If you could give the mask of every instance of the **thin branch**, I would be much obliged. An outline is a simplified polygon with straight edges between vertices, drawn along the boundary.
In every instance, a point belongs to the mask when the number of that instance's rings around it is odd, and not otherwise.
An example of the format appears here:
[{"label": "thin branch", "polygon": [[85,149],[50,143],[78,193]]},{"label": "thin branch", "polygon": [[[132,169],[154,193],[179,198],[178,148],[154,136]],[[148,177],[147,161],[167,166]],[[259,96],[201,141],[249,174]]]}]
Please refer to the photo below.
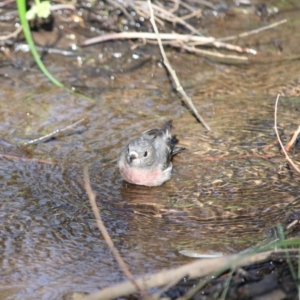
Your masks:
[{"label": "thin branch", "polygon": [[130,280],[131,284],[135,287],[136,291],[138,291],[142,292],[141,284],[137,283],[129,269],[122,258],[120,254],[114,245],[113,241],[110,237],[108,232],[101,218],[99,210],[96,203],[96,199],[95,194],[91,188],[89,176],[87,167],[85,167],[84,170],[84,185],[96,220],[98,228],[102,235],[109,248],[124,274]]},{"label": "thin branch", "polygon": [[[269,251],[269,252],[250,254],[238,254],[226,256],[218,258],[197,260],[183,266],[154,274],[141,277],[136,279],[136,281],[144,290],[148,290],[152,288],[162,287],[176,281],[179,282],[181,279],[186,277],[190,279],[211,275],[218,270],[223,270],[225,271],[231,268],[232,266],[239,267],[264,261],[275,251]],[[114,299],[123,296],[129,295],[137,291],[134,285],[130,281],[106,288],[98,292],[91,294],[82,300],[103,300]]]},{"label": "thin branch", "polygon": [[300,173],[300,170],[294,163],[287,153],[284,146],[283,145],[278,132],[277,125],[277,108],[280,95],[281,94],[278,94],[276,99],[274,115],[274,129],[279,143],[283,152],[284,152],[286,160],[291,164],[298,173]]},{"label": "thin branch", "polygon": [[[152,39],[156,41],[157,37],[156,33],[142,32],[122,32],[120,33],[113,33],[100,36],[85,40],[81,45],[82,46],[86,46],[97,43],[109,40],[122,39],[135,39],[139,38],[146,39]],[[206,45],[214,42],[216,39],[212,37],[195,36],[191,35],[186,35],[174,33],[160,33],[160,39],[163,40],[180,40],[184,42],[193,42],[191,41],[198,42],[200,46],[201,45]]]},{"label": "thin branch", "polygon": [[288,144],[287,144],[285,148],[287,152],[289,152],[295,142],[297,138],[300,133],[300,124],[297,129],[294,133],[292,138]]},{"label": "thin branch", "polygon": [[[226,41],[233,40],[239,38],[246,37],[250,35],[255,34],[268,29],[273,28],[288,21],[285,19],[278,22],[250,31],[242,33],[241,34],[217,39],[213,37],[208,37],[189,35],[173,33],[160,33],[159,35],[161,40],[167,41],[169,40],[172,42],[164,42],[164,44],[168,44],[174,47],[178,47],[178,42],[181,42],[182,48],[195,53],[203,53],[206,55],[218,56],[219,53],[215,53],[195,48],[194,46],[209,45],[213,46],[217,48],[224,48],[228,50],[232,50],[241,53],[246,53],[254,55],[257,54],[257,51],[251,48],[243,48],[236,45],[229,44],[223,42]],[[108,34],[86,40],[80,46],[85,46],[109,40],[122,39],[145,39],[150,40],[154,39],[158,41],[156,33],[142,32],[123,32],[117,33]],[[227,58],[230,58],[242,60],[249,60],[245,57],[231,56],[233,57],[224,56]],[[144,13],[144,11],[137,10],[138,14],[142,14],[145,18],[147,17]],[[163,22],[154,15],[155,21],[158,22]]]},{"label": "thin branch", "polygon": [[[159,16],[163,19],[173,23],[178,23],[182,25],[192,32],[194,34],[198,34],[196,35],[202,36],[202,34],[195,28],[186,22],[181,18],[166,10],[154,4],[152,4],[152,8],[157,11],[156,12],[155,16]],[[141,2],[143,5],[146,2]],[[148,9],[145,8],[145,9],[148,13]],[[144,7],[142,6],[139,8],[141,9]],[[139,1],[135,3],[140,3]]]},{"label": "thin branch", "polygon": [[19,35],[18,34],[22,32],[22,26],[19,26],[15,31],[7,35],[1,36],[0,35],[0,39],[1,41],[10,39],[11,38],[15,38]]},{"label": "thin branch", "polygon": [[256,34],[260,32],[268,29],[273,28],[287,22],[287,19],[286,19],[279,21],[269,25],[261,27],[257,29],[250,31],[245,32],[240,34],[217,39],[219,41],[227,41],[236,39],[246,37],[250,35]]},{"label": "thin branch", "polygon": [[[242,48],[238,46],[230,44],[216,42],[213,37],[203,37],[187,35],[183,35],[174,33],[167,34],[161,33],[160,35],[163,45],[169,45],[177,48],[181,48],[193,53],[198,53],[211,56],[232,59],[239,60],[248,61],[248,57],[245,56],[227,55],[207,50],[196,48],[195,45],[205,45],[210,44],[217,47],[222,47],[228,50],[233,50],[240,53],[256,53],[256,51],[250,48]],[[155,33],[141,32],[123,32],[119,33],[113,33],[104,35],[90,39],[85,41],[80,45],[85,46],[100,42],[111,40],[127,38],[125,39],[143,39],[144,42],[147,38],[148,43],[157,43],[157,37]],[[152,42],[153,38],[156,42]],[[194,44],[192,42],[193,40]]]},{"label": "thin branch", "polygon": [[76,7],[74,5],[68,4],[56,4],[51,6],[51,11],[62,10],[74,10],[72,11],[76,10]]},{"label": "thin branch", "polygon": [[22,145],[26,146],[29,145],[33,145],[37,144],[42,143],[52,138],[56,138],[66,134],[66,131],[70,131],[75,129],[74,128],[86,122],[88,120],[84,118],[61,129],[58,129],[48,134],[43,136],[36,139],[31,140],[22,144]]},{"label": "thin branch", "polygon": [[257,53],[257,51],[251,48],[243,48],[239,46],[230,44],[217,41],[216,41],[212,43],[213,46],[217,48],[224,48],[228,50],[232,50],[241,53],[248,53],[254,55],[258,54]]},{"label": "thin branch", "polygon": [[108,3],[120,9],[127,18],[132,22],[134,22],[134,18],[129,14],[131,13],[128,13],[126,9],[123,5],[121,1],[121,3],[117,2],[119,1],[107,0]]},{"label": "thin branch", "polygon": [[184,44],[179,45],[171,44],[175,47],[178,47],[186,50],[193,53],[199,53],[203,55],[211,56],[221,58],[236,60],[248,61],[248,57],[244,56],[231,55],[227,55],[220,53],[202,49],[199,49],[193,46],[189,46]]},{"label": "thin branch", "polygon": [[187,95],[181,85],[175,71],[171,66],[165,53],[163,47],[158,30],[155,23],[151,0],[148,0],[148,3],[150,11],[151,16],[150,21],[153,27],[157,37],[158,43],[163,59],[164,64],[172,77],[176,87],[177,91],[180,92],[187,105],[188,105],[193,112],[197,118],[203,125],[206,129],[210,131],[210,127],[209,126],[201,116],[198,112],[193,103],[191,98],[187,96]]},{"label": "thin branch", "polygon": [[170,1],[174,3],[174,7],[167,10],[172,13],[173,13],[177,11],[179,7],[180,3],[180,0],[172,0]]}]

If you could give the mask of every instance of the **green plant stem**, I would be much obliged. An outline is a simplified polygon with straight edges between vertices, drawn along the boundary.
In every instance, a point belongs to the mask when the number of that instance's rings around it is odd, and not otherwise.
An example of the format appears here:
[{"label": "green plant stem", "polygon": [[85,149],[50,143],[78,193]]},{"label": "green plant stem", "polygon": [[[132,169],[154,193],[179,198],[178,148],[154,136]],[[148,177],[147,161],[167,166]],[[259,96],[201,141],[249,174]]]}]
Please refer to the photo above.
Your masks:
[{"label": "green plant stem", "polygon": [[17,0],[17,5],[19,13],[20,21],[23,29],[24,35],[29,46],[32,55],[35,61],[41,70],[50,81],[51,82],[55,85],[59,87],[64,87],[63,84],[56,80],[50,73],[46,68],[41,59],[36,49],[31,33],[28,22],[26,18],[26,5],[25,0]]},{"label": "green plant stem", "polygon": [[[283,246],[283,247],[285,251],[286,255],[286,259],[293,279],[294,280],[296,281],[297,279],[296,273],[293,266],[290,254],[286,245]],[[277,226],[277,230],[280,238],[283,242],[285,239],[285,237],[283,229],[281,225],[279,223]]]},{"label": "green plant stem", "polygon": [[230,283],[232,279],[235,268],[233,266],[228,277],[226,281],[226,282],[223,292],[221,296],[221,300],[225,300],[226,298],[227,293],[230,285]]}]

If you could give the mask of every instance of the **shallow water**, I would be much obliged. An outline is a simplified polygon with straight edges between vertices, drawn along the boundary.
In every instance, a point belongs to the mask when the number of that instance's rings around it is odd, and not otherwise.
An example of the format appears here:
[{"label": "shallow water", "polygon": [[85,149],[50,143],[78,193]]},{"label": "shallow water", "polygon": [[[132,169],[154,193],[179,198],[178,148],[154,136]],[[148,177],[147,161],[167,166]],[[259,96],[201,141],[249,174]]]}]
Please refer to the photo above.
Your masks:
[{"label": "shallow water", "polygon": [[[172,64],[176,68],[186,90],[213,130],[209,133],[199,124],[182,104],[178,95],[172,91],[168,78],[159,61],[159,55],[155,48],[142,48],[138,61],[128,60],[133,54],[126,43],[108,44],[103,50],[104,59],[109,68],[96,69],[100,62],[91,60],[99,54],[100,44],[81,53],[86,60],[82,68],[77,68],[74,58],[63,58],[56,55],[46,56],[45,62],[57,77],[95,98],[90,100],[50,86],[38,70],[25,71],[4,65],[1,71],[6,74],[1,84],[1,98],[7,100],[0,102],[1,129],[2,137],[13,145],[1,145],[0,176],[1,180],[0,203],[1,299],[61,299],[64,294],[75,292],[90,292],[125,279],[97,228],[83,185],[83,167],[88,166],[92,184],[103,220],[117,248],[133,273],[142,274],[181,264],[190,260],[179,253],[183,248],[206,253],[218,252],[231,253],[248,248],[269,237],[272,227],[281,222],[286,224],[299,209],[299,175],[289,168],[277,145],[274,130],[274,112],[275,94],[282,92],[289,96],[280,98],[278,117],[282,137],[285,143],[290,137],[289,133],[298,128],[300,103],[297,88],[300,64],[292,59],[294,41],[290,38],[298,25],[293,12],[289,13],[293,24],[273,30],[268,40],[273,41],[273,34],[284,37],[286,49],[281,61],[236,65],[214,64],[210,60],[180,52],[168,52]],[[174,133],[187,150],[173,158],[174,169],[172,179],[160,187],[150,188],[127,184],[121,179],[116,164],[120,151],[131,138],[148,129],[161,125],[168,119],[174,120]],[[35,146],[19,147],[14,146],[64,127],[85,117],[87,122],[72,133]],[[24,67],[28,64],[25,53],[16,53]],[[299,149],[295,148],[292,159],[299,160]],[[112,55],[118,51],[122,53],[122,62]]]}]

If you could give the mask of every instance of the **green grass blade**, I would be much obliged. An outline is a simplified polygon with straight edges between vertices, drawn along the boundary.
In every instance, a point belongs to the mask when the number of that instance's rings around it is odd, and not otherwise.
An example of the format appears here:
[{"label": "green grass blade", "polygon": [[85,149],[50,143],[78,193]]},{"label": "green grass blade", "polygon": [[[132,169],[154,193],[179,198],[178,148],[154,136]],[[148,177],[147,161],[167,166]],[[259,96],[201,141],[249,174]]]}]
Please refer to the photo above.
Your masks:
[{"label": "green grass blade", "polygon": [[33,40],[28,22],[26,18],[26,0],[17,0],[17,5],[21,24],[23,29],[24,35],[29,46],[32,55],[35,61],[41,70],[44,74],[50,81],[50,82],[59,87],[64,87],[63,84],[56,80],[46,68],[41,59],[37,51]]},{"label": "green grass blade", "polygon": [[[288,249],[286,245],[283,245],[284,250],[285,250],[287,262],[293,279],[296,281],[297,279],[296,273],[293,266],[291,259],[290,252],[289,254]],[[285,239],[285,237],[283,229],[281,225],[279,223],[277,226],[277,230],[280,238],[283,242]]]}]

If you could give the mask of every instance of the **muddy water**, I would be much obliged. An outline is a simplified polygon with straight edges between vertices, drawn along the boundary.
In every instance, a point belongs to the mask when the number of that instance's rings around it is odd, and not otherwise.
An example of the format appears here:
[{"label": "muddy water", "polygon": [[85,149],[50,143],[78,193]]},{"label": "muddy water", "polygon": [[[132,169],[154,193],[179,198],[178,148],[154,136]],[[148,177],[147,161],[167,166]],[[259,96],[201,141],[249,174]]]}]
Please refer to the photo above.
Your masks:
[{"label": "muddy water", "polygon": [[[268,45],[270,53],[267,63],[260,60],[249,64],[235,65],[217,64],[208,59],[169,50],[170,59],[188,93],[212,128],[211,134],[205,131],[181,103],[178,95],[172,91],[167,76],[159,61],[159,54],[155,48],[145,47],[138,51],[130,51],[127,43],[108,44],[76,53],[84,58],[83,66],[78,67],[75,57],[46,56],[45,62],[59,79],[94,98],[90,100],[50,86],[37,69],[23,70],[3,64],[1,85],[0,126],[2,138],[10,142],[1,146],[0,174],[1,184],[0,199],[1,299],[61,299],[64,295],[75,291],[88,292],[121,281],[124,277],[111,255],[97,228],[82,182],[82,167],[88,166],[92,183],[103,220],[117,248],[134,274],[142,274],[181,264],[189,259],[179,254],[182,249],[195,250],[202,253],[222,252],[229,253],[243,250],[270,236],[270,229],[280,222],[286,223],[299,208],[299,175],[287,167],[285,159],[280,153],[273,128],[275,96],[279,91],[290,97],[281,97],[278,115],[282,137],[286,143],[290,133],[298,127],[300,103],[297,86],[299,79],[300,64],[291,58],[298,56],[291,38],[297,24],[294,15],[290,13],[292,24],[277,29],[269,35],[269,42],[273,41],[273,35],[284,39],[287,50],[278,62],[277,49]],[[180,142],[187,150],[174,158],[173,178],[161,187],[151,188],[135,186],[123,182],[116,167],[116,161],[122,147],[133,137],[147,129],[159,126],[169,119],[174,120],[174,131]],[[35,146],[25,147],[16,146],[70,124],[86,117],[87,122],[72,133]],[[29,68],[31,63],[26,53],[14,52],[22,66]],[[296,147],[292,157],[299,160],[299,151]],[[101,50],[101,61],[95,59]],[[259,49],[266,49],[263,43]]]}]

